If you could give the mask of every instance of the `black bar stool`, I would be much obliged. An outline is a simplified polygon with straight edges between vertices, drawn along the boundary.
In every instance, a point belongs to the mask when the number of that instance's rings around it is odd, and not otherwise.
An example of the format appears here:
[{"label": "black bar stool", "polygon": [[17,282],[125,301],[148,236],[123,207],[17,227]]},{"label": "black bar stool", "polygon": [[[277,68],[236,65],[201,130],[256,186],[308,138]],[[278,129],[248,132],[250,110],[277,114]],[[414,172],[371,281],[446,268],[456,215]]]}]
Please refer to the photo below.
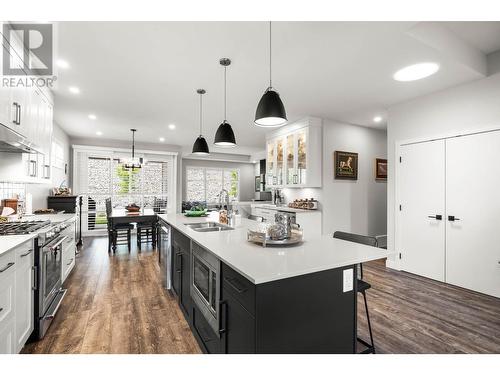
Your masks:
[{"label": "black bar stool", "polygon": [[[363,280],[363,265],[360,263],[358,266],[357,292],[363,295],[366,314],[368,326],[370,337],[370,343],[368,343],[364,340],[358,337],[356,340],[368,348],[364,350],[358,354],[366,354],[371,353],[375,354],[375,347],[371,325],[367,301],[366,295],[366,291],[371,288],[371,285],[367,282]],[[374,237],[367,236],[349,233],[347,232],[336,231],[333,236],[335,238],[367,245],[377,247],[377,239]]]}]

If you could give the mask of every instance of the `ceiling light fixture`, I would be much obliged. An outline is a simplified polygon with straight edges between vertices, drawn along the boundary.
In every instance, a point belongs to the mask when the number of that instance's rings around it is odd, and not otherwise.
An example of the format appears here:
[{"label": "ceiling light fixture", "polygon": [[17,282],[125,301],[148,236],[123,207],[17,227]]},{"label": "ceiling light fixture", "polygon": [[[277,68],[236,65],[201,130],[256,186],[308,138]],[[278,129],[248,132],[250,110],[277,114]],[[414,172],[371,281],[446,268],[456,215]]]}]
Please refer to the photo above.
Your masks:
[{"label": "ceiling light fixture", "polygon": [[254,123],[258,126],[265,127],[277,127],[283,125],[287,122],[287,118],[285,109],[278,92],[272,87],[272,25],[270,20],[269,25],[269,85],[259,102],[256,111]]},{"label": "ceiling light fixture", "polygon": [[219,147],[227,147],[227,148],[236,146],[235,136],[231,126],[227,121],[227,77],[226,79],[227,71],[227,66],[231,65],[231,60],[228,58],[221,58],[219,62],[224,68],[224,120],[219,126],[215,135],[214,144]]},{"label": "ceiling light fixture", "polygon": [[374,122],[376,123],[380,123],[382,121],[382,117],[380,116],[375,116],[373,119]]},{"label": "ceiling light fixture", "polygon": [[90,120],[96,120],[97,118],[97,116],[93,114],[89,114],[88,117]]},{"label": "ceiling light fixture", "polygon": [[393,78],[394,80],[404,82],[413,81],[425,78],[430,76],[436,73],[439,69],[439,64],[431,62],[420,63],[411,65],[403,68],[394,73]]},{"label": "ceiling light fixture", "polygon": [[96,134],[96,135],[101,136],[103,133],[101,131],[97,131]]},{"label": "ceiling light fixture", "polygon": [[67,61],[60,59],[58,59],[56,63],[58,67],[64,69],[68,69],[69,67],[69,63]]},{"label": "ceiling light fixture", "polygon": [[69,86],[69,91],[73,94],[78,94],[80,93],[80,89],[78,87],[72,86],[70,88]]},{"label": "ceiling light fixture", "polygon": [[131,158],[126,158],[121,160],[121,162],[123,166],[123,168],[128,169],[133,169],[131,170],[140,169],[142,166],[143,162],[143,158],[136,158],[135,155],[135,135],[136,129],[129,129],[132,133],[132,149]]},{"label": "ceiling light fixture", "polygon": [[175,130],[176,126],[175,124],[169,124],[168,127],[170,130]]},{"label": "ceiling light fixture", "polygon": [[160,137],[159,140],[160,142],[164,142],[165,140],[165,138],[164,137]]},{"label": "ceiling light fixture", "polygon": [[206,92],[207,91],[203,89],[199,89],[196,91],[200,96],[200,131],[199,135],[195,141],[193,145],[192,152],[192,154],[201,155],[209,155],[209,148],[207,143],[205,139],[202,134],[202,97]]}]

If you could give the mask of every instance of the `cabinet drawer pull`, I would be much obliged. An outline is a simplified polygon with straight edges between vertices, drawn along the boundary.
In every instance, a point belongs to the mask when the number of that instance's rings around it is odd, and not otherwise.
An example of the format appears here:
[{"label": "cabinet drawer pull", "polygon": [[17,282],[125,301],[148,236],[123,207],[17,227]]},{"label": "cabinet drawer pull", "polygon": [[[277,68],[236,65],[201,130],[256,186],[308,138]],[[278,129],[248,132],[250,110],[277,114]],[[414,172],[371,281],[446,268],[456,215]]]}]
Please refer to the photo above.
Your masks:
[{"label": "cabinet drawer pull", "polygon": [[68,262],[70,263],[65,264],[68,266],[71,265],[74,259],[75,258],[70,258],[72,259]]},{"label": "cabinet drawer pull", "polygon": [[[224,279],[230,287],[231,287],[236,291],[241,294],[247,291],[248,289],[243,286],[236,280],[233,278],[224,277]],[[239,284],[241,285],[237,285],[238,284]]]},{"label": "cabinet drawer pull", "polygon": [[4,268],[0,270],[0,273],[2,273],[11,267],[16,263],[13,262],[9,262]]},{"label": "cabinet drawer pull", "polygon": [[0,312],[1,312],[5,309],[2,308],[0,308]]},{"label": "cabinet drawer pull", "polygon": [[33,250],[31,248],[29,251],[25,253],[20,255],[21,258],[25,257],[32,253]]}]

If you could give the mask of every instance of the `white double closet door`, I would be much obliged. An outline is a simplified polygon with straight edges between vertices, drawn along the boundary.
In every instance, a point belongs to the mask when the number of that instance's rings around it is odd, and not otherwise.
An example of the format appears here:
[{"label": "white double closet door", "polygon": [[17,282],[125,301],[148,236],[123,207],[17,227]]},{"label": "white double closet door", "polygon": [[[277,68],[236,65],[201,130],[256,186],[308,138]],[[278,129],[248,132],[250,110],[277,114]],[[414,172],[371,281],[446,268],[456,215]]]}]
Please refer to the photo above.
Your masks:
[{"label": "white double closet door", "polygon": [[398,184],[401,209],[399,213],[399,240],[401,255],[401,268],[406,271],[494,296],[500,297],[500,131],[488,132],[400,146],[401,157]]}]

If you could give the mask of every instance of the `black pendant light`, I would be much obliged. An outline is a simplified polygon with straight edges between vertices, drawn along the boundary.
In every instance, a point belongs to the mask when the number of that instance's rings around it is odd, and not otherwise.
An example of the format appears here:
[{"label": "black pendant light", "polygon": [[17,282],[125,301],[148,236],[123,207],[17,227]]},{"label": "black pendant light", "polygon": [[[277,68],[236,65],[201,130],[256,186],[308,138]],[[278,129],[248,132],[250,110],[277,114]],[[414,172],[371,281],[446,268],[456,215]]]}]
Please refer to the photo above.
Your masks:
[{"label": "black pendant light", "polygon": [[254,122],[257,126],[266,127],[275,127],[283,125],[287,122],[287,118],[285,109],[278,92],[272,87],[272,35],[271,22],[269,22],[269,75],[270,73],[269,82],[269,86],[260,100],[257,107]]},{"label": "black pendant light", "polygon": [[226,77],[226,72],[227,68],[231,63],[231,59],[227,58],[220,59],[220,63],[224,68],[224,121],[220,125],[217,130],[215,137],[214,144],[219,147],[235,147],[236,143],[234,133],[231,126],[227,121],[226,116],[226,94],[227,90]]},{"label": "black pendant light", "polygon": [[135,135],[136,129],[129,129],[132,133],[132,151],[131,158],[127,158],[120,161],[122,162],[123,168],[128,169],[132,169],[132,170],[141,168],[143,163],[143,158],[136,158],[135,155]]},{"label": "black pendant light", "polygon": [[193,144],[192,152],[193,154],[202,155],[209,155],[209,148],[207,143],[205,139],[202,135],[202,95],[206,93],[207,92],[203,89],[198,89],[197,92],[200,96],[200,134]]}]

